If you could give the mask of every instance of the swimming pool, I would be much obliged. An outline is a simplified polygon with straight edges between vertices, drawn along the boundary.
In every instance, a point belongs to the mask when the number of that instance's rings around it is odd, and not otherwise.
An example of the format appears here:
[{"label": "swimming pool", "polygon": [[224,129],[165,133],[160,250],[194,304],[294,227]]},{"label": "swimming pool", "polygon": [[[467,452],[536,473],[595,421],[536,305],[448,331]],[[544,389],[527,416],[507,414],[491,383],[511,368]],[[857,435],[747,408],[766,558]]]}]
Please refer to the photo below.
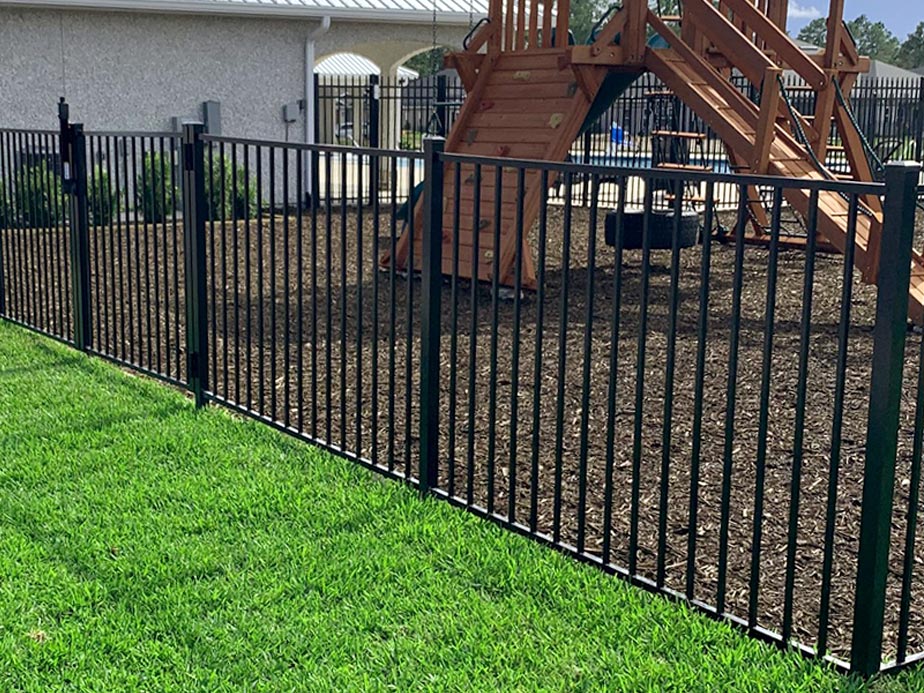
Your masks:
[{"label": "swimming pool", "polygon": [[[596,166],[608,166],[624,168],[637,168],[641,169],[652,168],[653,162],[651,155],[632,156],[628,155],[601,155],[593,154],[585,161],[585,156],[572,154],[571,159],[573,163],[586,163]],[[732,172],[727,160],[723,159],[702,160],[694,157],[689,164],[696,166],[711,166],[714,173],[725,174]]]}]

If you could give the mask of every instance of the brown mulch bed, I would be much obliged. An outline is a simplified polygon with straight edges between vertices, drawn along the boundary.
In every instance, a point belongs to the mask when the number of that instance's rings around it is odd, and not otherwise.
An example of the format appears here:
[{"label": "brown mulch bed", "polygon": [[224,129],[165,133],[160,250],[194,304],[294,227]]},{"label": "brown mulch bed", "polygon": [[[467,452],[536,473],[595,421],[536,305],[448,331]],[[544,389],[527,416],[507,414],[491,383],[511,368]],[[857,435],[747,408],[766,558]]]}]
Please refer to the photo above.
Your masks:
[{"label": "brown mulch bed", "polygon": [[[672,415],[665,426],[666,359],[669,343],[670,251],[652,252],[640,412],[636,407],[642,273],[641,251],[626,251],[621,268],[622,294],[618,344],[611,345],[615,251],[603,245],[601,217],[595,263],[588,267],[589,216],[575,209],[564,320],[561,209],[550,208],[547,268],[542,293],[523,296],[519,332],[514,332],[514,301],[498,301],[495,330],[490,287],[477,287],[476,357],[471,381],[472,292],[468,281],[458,282],[456,353],[452,360],[452,286],[443,284],[441,486],[452,486],[462,498],[471,482],[474,504],[488,506],[489,446],[495,447],[494,512],[506,516],[512,491],[517,521],[529,524],[534,432],[538,429],[537,529],[553,534],[556,461],[561,459],[561,541],[577,543],[583,400],[587,396],[585,550],[595,555],[602,551],[610,358],[616,350],[611,541],[613,565],[628,565],[634,445],[640,454],[638,573],[652,579],[656,576],[663,466],[667,467],[666,587],[685,591],[698,338],[701,247],[681,252]],[[303,221],[300,247],[294,219],[271,226],[216,224],[209,282],[213,388],[217,395],[402,472],[417,461],[420,283],[376,269],[373,238],[383,251],[389,243],[390,216],[364,213],[361,234],[351,209],[344,224],[335,210],[329,236],[323,213],[314,233],[308,216]],[[96,313],[98,348],[159,371],[166,371],[168,332],[171,375],[184,357],[182,248],[174,249],[170,227],[143,226],[126,232],[120,254],[108,230],[94,238],[95,268],[93,290],[108,307]],[[812,646],[818,632],[844,260],[836,255],[818,255],[813,296],[793,609],[796,638]],[[781,251],[779,259],[766,430],[758,625],[779,632],[783,617],[805,259],[800,251]],[[748,616],[760,434],[769,254],[763,247],[745,249],[728,536],[727,611],[744,619]],[[876,291],[853,278],[832,570],[830,648],[839,657],[849,652]],[[694,593],[697,598],[714,605],[717,582],[735,248],[714,243],[709,283]],[[886,638],[891,653],[896,639],[920,336],[908,338]],[[923,577],[919,568],[913,582],[910,651],[924,650]],[[593,282],[589,349],[585,355],[588,283]],[[468,480],[469,440],[473,440],[474,475]],[[536,344],[540,298],[543,312],[542,341]],[[565,327],[564,364],[558,361],[562,323]],[[513,374],[514,344],[519,343],[518,377]],[[132,287],[132,320],[128,320],[128,287]],[[589,365],[589,388],[583,389],[584,364]],[[456,392],[450,390],[452,367],[456,367]],[[538,387],[535,378],[537,352],[541,357]],[[557,450],[558,411],[563,435]],[[518,412],[511,425],[514,390]],[[262,291],[256,276],[262,259]],[[128,337],[120,335],[124,315]]]}]

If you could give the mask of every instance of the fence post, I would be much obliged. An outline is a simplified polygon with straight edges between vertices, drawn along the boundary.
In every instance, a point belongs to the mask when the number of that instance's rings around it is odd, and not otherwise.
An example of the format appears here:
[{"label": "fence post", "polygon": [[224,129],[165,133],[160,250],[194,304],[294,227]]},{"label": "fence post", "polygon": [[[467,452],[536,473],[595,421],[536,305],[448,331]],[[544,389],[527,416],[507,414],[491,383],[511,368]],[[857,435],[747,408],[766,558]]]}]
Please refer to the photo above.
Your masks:
[{"label": "fence post", "polygon": [[379,148],[381,140],[380,135],[380,96],[381,92],[379,75],[369,74],[368,104],[369,120],[369,148]]},{"label": "fence post", "polygon": [[85,351],[92,347],[92,334],[90,310],[89,228],[86,141],[82,124],[66,124],[67,134],[61,145],[68,150],[65,160],[70,164],[65,169],[64,187],[69,196],[71,269],[73,325],[74,329],[74,345],[78,350]]},{"label": "fence post", "polygon": [[922,76],[919,82],[918,103],[916,125],[916,145],[915,160],[919,162],[924,162],[924,76]]},{"label": "fence post", "polygon": [[445,74],[437,75],[436,94],[436,110],[438,122],[438,136],[442,137],[446,137],[447,133],[448,113],[447,78]]},{"label": "fence post", "polygon": [[188,387],[193,392],[197,408],[206,404],[205,393],[208,387],[207,304],[206,249],[205,235],[206,223],[205,212],[206,206],[204,148],[202,137],[205,126],[201,123],[189,123],[184,125],[183,138],[183,212],[184,237],[187,368]]},{"label": "fence post", "polygon": [[871,676],[880,670],[895,472],[905,345],[906,341],[911,255],[915,221],[916,195],[920,165],[906,162],[886,166],[886,191],[874,339],[863,491],[851,658],[851,669],[864,676]]},{"label": "fence post", "polygon": [[420,458],[419,479],[421,493],[426,493],[438,483],[438,465],[439,445],[441,302],[442,272],[444,165],[442,159],[445,143],[444,139],[427,137],[423,141],[425,158],[421,285],[422,289],[421,310],[420,446]]}]

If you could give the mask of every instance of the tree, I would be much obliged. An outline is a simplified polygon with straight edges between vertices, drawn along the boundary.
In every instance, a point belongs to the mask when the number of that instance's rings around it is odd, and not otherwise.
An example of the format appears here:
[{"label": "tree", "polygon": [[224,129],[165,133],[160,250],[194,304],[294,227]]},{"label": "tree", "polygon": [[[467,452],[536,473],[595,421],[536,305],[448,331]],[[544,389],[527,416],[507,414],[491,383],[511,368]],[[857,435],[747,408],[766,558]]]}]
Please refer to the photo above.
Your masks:
[{"label": "tree", "polygon": [[924,22],[920,22],[913,33],[908,35],[907,39],[902,45],[898,53],[897,64],[902,67],[909,69],[915,69],[924,67]]},{"label": "tree", "polygon": [[[898,55],[901,45],[897,37],[892,34],[882,22],[871,22],[866,15],[862,15],[846,23],[857,46],[859,53],[874,59],[889,63],[894,63]],[[827,30],[826,19],[818,17],[807,25],[799,32],[798,39],[820,47],[825,46]]]},{"label": "tree", "polygon": [[[612,19],[613,13],[609,11],[622,5],[615,0],[572,0],[570,7],[570,29],[576,41],[581,44],[588,39],[596,22],[606,15]],[[652,10],[661,15],[679,15],[679,0],[649,0],[649,6]]]},{"label": "tree", "polygon": [[873,23],[864,14],[854,20],[847,23],[858,49],[859,53],[887,63],[894,63],[901,45],[898,39],[886,27],[882,22]]},{"label": "tree", "polygon": [[606,10],[605,0],[572,0],[570,8],[570,29],[575,38],[578,43],[584,42],[588,37],[595,23]]},{"label": "tree", "polygon": [[432,75],[443,69],[443,57],[447,49],[439,47],[425,51],[410,58],[404,63],[404,67],[418,72],[422,77]]},{"label": "tree", "polygon": [[819,47],[825,46],[827,29],[825,18],[817,18],[808,23],[799,33],[797,37],[800,40]]}]

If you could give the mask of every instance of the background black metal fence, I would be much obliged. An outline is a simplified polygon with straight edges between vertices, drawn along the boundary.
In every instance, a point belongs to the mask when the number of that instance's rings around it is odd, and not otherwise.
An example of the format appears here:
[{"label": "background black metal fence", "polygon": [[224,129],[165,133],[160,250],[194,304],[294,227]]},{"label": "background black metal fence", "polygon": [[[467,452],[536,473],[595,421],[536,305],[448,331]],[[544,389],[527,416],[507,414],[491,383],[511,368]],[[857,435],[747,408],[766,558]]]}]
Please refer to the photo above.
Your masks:
[{"label": "background black metal fence", "polygon": [[371,147],[386,146],[393,149],[418,151],[422,149],[422,138],[427,135],[444,136],[448,133],[465,98],[465,90],[456,76],[442,75],[411,80],[381,78],[377,75],[363,76],[325,76],[317,82],[315,99],[317,104],[316,141],[320,143]]},{"label": "background black metal fence", "polygon": [[[377,76],[325,76],[316,90],[317,113],[316,142],[356,147],[377,147],[420,151],[424,136],[446,136],[465,100],[465,89],[453,72],[412,80],[384,79]],[[706,167],[717,173],[737,172],[717,134],[651,73],[639,77],[599,118],[596,123],[571,146],[570,162],[602,166],[649,168],[660,160]],[[883,160],[924,160],[924,79],[863,78],[851,91],[851,104],[859,128],[878,157]],[[814,113],[816,94],[792,74],[784,78],[787,96],[801,113]],[[827,164],[833,171],[849,170],[836,125],[831,128]],[[585,208],[590,203],[591,181],[588,177],[575,179],[576,203]],[[616,205],[619,193],[610,178],[597,190],[605,204]],[[741,91],[757,104],[760,95],[741,75],[732,78]],[[685,133],[684,137],[665,137],[657,134],[665,132]],[[635,181],[629,181],[635,195],[643,194]],[[764,188],[763,195],[769,200],[772,191]]]},{"label": "background black metal fence", "polygon": [[[199,403],[216,402],[423,489],[654,591],[676,597],[765,639],[794,646],[865,674],[915,661],[924,650],[924,576],[915,564],[924,421],[924,335],[906,336],[907,274],[915,229],[924,232],[924,216],[914,217],[919,169],[893,166],[884,185],[791,180],[581,164],[525,162],[444,154],[435,141],[423,152],[269,142],[206,135],[190,124],[183,133],[86,133],[63,118],[61,134],[1,131],[0,315],[191,390]],[[522,292],[524,252],[518,251],[513,291],[503,292],[497,268],[487,284],[465,280],[459,259],[499,248],[498,234],[473,234],[481,249],[456,240],[443,278],[442,220],[447,213],[456,229],[479,228],[500,195],[522,194],[528,184],[542,190],[538,220],[527,226],[520,212],[508,222],[531,251],[538,289]],[[863,196],[884,194],[887,208],[881,266],[890,268],[878,291],[856,277],[851,256],[815,252],[820,200],[849,201],[848,249],[864,212]],[[773,222],[764,247],[743,243],[748,185],[768,189]],[[807,200],[806,251],[783,250],[784,221],[798,199]],[[697,186],[705,203],[689,218],[680,199],[668,199],[664,184]],[[445,177],[460,187],[470,177],[493,182],[492,193],[443,197]],[[380,266],[404,232],[411,236],[409,267]],[[421,183],[426,211],[421,221],[400,208]],[[719,226],[739,233],[729,240],[706,232]],[[613,186],[616,206],[604,202],[602,186]]]},{"label": "background black metal fence", "polygon": [[[316,96],[319,117],[316,133],[318,142],[351,146],[386,146],[396,149],[421,150],[424,135],[446,136],[465,97],[465,91],[454,72],[409,81],[371,76],[325,76],[318,84]],[[724,148],[717,136],[652,74],[642,76],[602,114],[593,128],[572,147],[572,159],[577,163],[647,167],[652,154],[650,138],[652,131],[665,130],[696,132],[707,135],[707,141],[693,152],[693,157],[715,165],[717,173],[729,171]],[[862,131],[882,160],[924,159],[924,78],[867,78],[861,79],[851,92],[851,103]],[[795,75],[787,75],[784,82],[797,109],[803,113],[813,113],[815,92],[805,87]],[[760,97],[741,76],[732,79],[755,102]],[[838,140],[836,131],[831,134],[832,144]],[[837,163],[837,153],[833,153],[831,163]]]}]

